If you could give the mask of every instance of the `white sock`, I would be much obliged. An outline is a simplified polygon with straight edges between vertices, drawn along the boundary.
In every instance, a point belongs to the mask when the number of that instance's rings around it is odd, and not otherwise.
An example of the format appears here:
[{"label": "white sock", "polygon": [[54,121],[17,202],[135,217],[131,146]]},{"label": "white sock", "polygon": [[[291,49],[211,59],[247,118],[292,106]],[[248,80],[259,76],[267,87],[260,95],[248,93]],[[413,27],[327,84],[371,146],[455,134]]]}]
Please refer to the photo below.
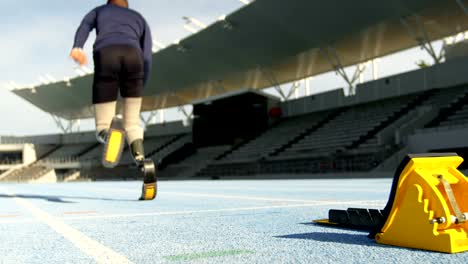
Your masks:
[{"label": "white sock", "polygon": [[95,111],[95,121],[96,129],[97,133],[98,133],[103,130],[108,130],[110,127],[112,120],[115,115],[116,111],[116,101],[111,102],[103,103],[102,103],[94,105]]},{"label": "white sock", "polygon": [[144,133],[143,129],[140,122],[140,113],[142,101],[142,98],[123,98],[123,113],[124,127],[127,135],[127,139],[129,144],[138,139],[143,139]]}]

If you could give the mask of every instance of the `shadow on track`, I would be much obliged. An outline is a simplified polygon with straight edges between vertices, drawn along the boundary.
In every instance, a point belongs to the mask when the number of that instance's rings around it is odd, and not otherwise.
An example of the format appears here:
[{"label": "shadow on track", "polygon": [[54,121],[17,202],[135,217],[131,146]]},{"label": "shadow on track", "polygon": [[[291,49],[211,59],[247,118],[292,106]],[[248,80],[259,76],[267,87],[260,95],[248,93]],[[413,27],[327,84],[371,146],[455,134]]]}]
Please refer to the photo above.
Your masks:
[{"label": "shadow on track", "polygon": [[0,194],[0,199],[3,198],[12,198],[33,199],[41,199],[49,202],[60,203],[76,203],[78,202],[67,201],[63,199],[93,200],[110,201],[123,202],[134,202],[138,200],[136,199],[132,200],[130,199],[119,199],[101,198],[91,197],[69,196],[58,196],[38,195],[18,194],[14,195],[10,195]]},{"label": "shadow on track", "polygon": [[357,234],[335,233],[313,232],[311,233],[293,234],[281,236],[275,236],[275,238],[299,239],[320,241],[321,242],[329,242],[343,244],[347,244],[365,246],[378,246],[383,247],[383,246],[368,238],[366,234]]}]

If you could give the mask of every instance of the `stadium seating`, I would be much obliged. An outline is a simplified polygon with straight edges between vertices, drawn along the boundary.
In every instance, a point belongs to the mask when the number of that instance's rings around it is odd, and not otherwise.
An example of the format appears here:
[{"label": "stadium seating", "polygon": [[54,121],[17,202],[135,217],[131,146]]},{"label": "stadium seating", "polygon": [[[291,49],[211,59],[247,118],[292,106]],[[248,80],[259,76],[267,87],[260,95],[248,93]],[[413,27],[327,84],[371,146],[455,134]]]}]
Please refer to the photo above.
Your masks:
[{"label": "stadium seating", "polygon": [[17,165],[22,164],[22,160],[20,159],[12,159],[7,158],[3,159],[0,159],[0,165]]},{"label": "stadium seating", "polygon": [[426,127],[451,126],[463,124],[463,121],[466,120],[464,116],[465,106],[468,94],[468,87],[456,87],[452,88],[443,89],[439,90],[427,104],[436,105],[440,110],[439,116],[427,125]]},{"label": "stadium seating", "polygon": [[468,105],[464,105],[463,108],[456,112],[446,120],[442,122],[441,122],[440,126],[456,126],[460,125],[465,126],[468,124]]},{"label": "stadium seating", "polygon": [[450,104],[445,105],[445,107],[449,113],[440,121],[439,126],[442,127],[465,126],[468,124],[468,107],[466,103],[468,91],[468,87],[464,88],[454,89],[450,89],[453,95],[453,100],[450,101]]},{"label": "stadium seating", "polygon": [[[468,89],[461,87],[438,89],[359,105],[344,109],[339,115],[325,123],[317,129],[312,131],[288,146],[294,136],[288,128],[293,127],[298,128],[297,132],[312,124],[306,118],[312,118],[314,113],[302,116],[288,118],[255,139],[236,150],[219,161],[213,162],[196,175],[210,177],[217,175],[241,175],[291,173],[311,173],[368,171],[376,167],[386,159],[403,147],[395,144],[394,134],[386,141],[379,140],[380,132],[386,129],[392,129],[391,125],[399,120],[403,120],[419,108],[430,107],[434,110],[443,113],[443,109],[449,109],[465,97]],[[460,123],[465,125],[468,120],[468,107],[464,106],[440,125]],[[270,151],[276,149],[281,151]]]},{"label": "stadium seating", "polygon": [[48,159],[71,158],[75,158],[83,151],[87,149],[94,144],[66,144],[68,145],[63,145],[59,148],[46,157]]},{"label": "stadium seating", "polygon": [[5,177],[0,180],[0,181],[9,182],[27,182],[32,181],[39,178],[52,170],[52,169],[47,167],[33,164],[28,166],[27,166],[15,171],[14,171]]},{"label": "stadium seating", "polygon": [[313,126],[327,116],[327,113],[315,113],[304,116],[288,118],[284,120],[264,133],[223,158],[219,161],[232,161],[251,160],[260,159],[268,156],[297,136]]},{"label": "stadium seating", "polygon": [[231,148],[231,146],[227,145],[221,145],[223,146],[218,146],[201,148],[197,149],[196,154],[189,157],[182,161],[175,164],[171,164],[165,169],[161,172],[160,176],[164,178],[187,178],[193,176],[204,168],[218,156]]},{"label": "stadium seating", "polygon": [[[180,157],[167,163],[160,172],[162,178],[216,177],[233,175],[240,176],[271,174],[342,173],[371,171],[406,147],[404,138],[421,129],[439,127],[459,127],[468,125],[468,86],[458,86],[425,90],[420,89],[405,95],[394,95],[371,101],[343,103],[335,107],[324,108],[320,111],[300,110],[305,108],[290,106],[295,112],[278,120],[265,131],[255,137],[233,145],[203,147]],[[83,176],[89,175],[93,179],[99,179],[101,165],[102,145],[88,140],[88,143],[58,144],[35,145],[40,162],[17,170],[3,179],[11,181],[36,179],[52,168],[59,169],[60,180],[72,175],[75,180],[77,173],[77,163],[86,168],[86,172],[81,171]],[[159,134],[161,127],[154,128],[145,139],[145,150],[147,157],[152,159],[157,163],[167,157],[175,156],[177,151],[183,151],[182,147],[192,142],[192,134],[189,129],[174,124],[164,135]],[[135,179],[132,155],[126,147],[121,161],[122,171],[114,171],[106,176],[117,178],[121,175]],[[316,95],[308,101],[299,102],[298,106],[305,103],[321,102]]]},{"label": "stadium seating", "polygon": [[327,156],[338,151],[343,151],[355,141],[364,136],[376,127],[404,108],[410,101],[414,99],[414,96],[409,96],[372,103],[364,105],[359,105],[348,109],[316,131],[308,135],[298,142],[278,155],[278,157],[314,157]]},{"label": "stadium seating", "polygon": [[152,159],[157,162],[165,156],[169,154],[173,151],[179,148],[185,144],[186,143],[192,142],[192,135],[190,134],[185,134],[183,135],[179,135],[171,137],[171,139],[164,144],[152,151],[147,151],[147,157]]}]

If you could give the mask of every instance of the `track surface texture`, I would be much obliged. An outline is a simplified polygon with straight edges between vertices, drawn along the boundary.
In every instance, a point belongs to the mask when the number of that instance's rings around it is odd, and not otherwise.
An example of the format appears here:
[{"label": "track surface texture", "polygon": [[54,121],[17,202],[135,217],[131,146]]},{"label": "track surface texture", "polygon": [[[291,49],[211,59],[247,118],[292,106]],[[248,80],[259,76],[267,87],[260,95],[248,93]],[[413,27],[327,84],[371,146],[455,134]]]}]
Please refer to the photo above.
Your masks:
[{"label": "track surface texture", "polygon": [[350,180],[260,180],[238,181],[196,181],[160,182],[157,200],[146,202],[138,201],[141,182],[96,182],[36,185],[26,184],[0,184],[0,263],[335,263],[468,263],[468,253],[446,254],[381,245],[367,238],[366,232],[324,227],[312,224],[313,219],[327,217],[328,208],[345,209],[349,207],[372,208],[380,209],[384,207],[390,190],[391,179],[354,179]]}]

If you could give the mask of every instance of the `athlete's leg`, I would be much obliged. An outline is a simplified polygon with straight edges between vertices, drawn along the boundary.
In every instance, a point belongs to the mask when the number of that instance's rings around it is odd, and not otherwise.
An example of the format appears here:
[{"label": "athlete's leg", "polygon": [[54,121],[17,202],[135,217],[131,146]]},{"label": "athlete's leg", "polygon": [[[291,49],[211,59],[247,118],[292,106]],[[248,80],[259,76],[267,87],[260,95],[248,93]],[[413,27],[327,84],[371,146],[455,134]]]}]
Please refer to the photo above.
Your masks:
[{"label": "athlete's leg", "polygon": [[100,143],[105,143],[106,139],[107,133],[111,125],[112,120],[115,115],[116,111],[116,101],[111,102],[103,103],[93,105],[94,106],[95,112],[95,116],[96,134],[97,138]]},{"label": "athlete's leg", "polygon": [[93,101],[95,112],[96,134],[99,142],[105,141],[106,133],[110,127],[112,120],[115,115],[116,100],[118,96],[119,80],[118,72],[120,71],[120,64],[118,55],[115,47],[110,46],[102,49],[93,54],[95,70],[93,85]]},{"label": "athlete's leg", "polygon": [[125,56],[123,57],[121,74],[120,79],[121,94],[124,99],[123,102],[123,110],[124,126],[127,135],[127,139],[136,162],[139,163],[143,162],[144,156],[143,140],[144,136],[143,128],[141,127],[140,114],[142,101],[144,70],[143,61],[141,51],[128,45],[125,49]]},{"label": "athlete's leg", "polygon": [[129,142],[132,154],[136,162],[139,163],[143,162],[144,158],[144,153],[143,140],[144,132],[141,126],[140,122],[140,114],[142,98],[124,98],[123,103],[123,112],[124,126],[126,133],[127,137],[127,141]]},{"label": "athlete's leg", "polygon": [[123,58],[120,80],[121,93],[124,100],[123,112],[124,120],[124,125],[133,156],[137,164],[143,175],[143,180],[142,193],[139,200],[152,200],[156,197],[157,189],[157,183],[156,168],[153,161],[149,159],[145,159],[143,144],[143,129],[140,122],[140,112],[142,103],[143,83],[144,74],[143,57],[141,51],[132,47],[128,47]]}]

